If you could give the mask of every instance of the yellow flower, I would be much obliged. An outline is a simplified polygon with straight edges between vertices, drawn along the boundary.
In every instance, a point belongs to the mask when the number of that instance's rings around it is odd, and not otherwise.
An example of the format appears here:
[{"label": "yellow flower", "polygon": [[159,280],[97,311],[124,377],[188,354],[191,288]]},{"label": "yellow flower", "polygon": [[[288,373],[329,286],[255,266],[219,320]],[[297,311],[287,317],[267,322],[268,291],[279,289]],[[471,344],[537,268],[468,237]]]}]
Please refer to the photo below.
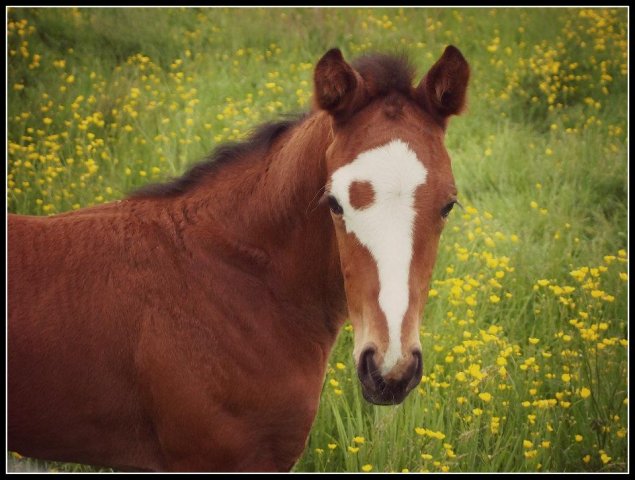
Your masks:
[{"label": "yellow flower", "polygon": [[499,303],[500,301],[500,297],[496,295],[492,295],[489,297],[490,303]]},{"label": "yellow flower", "polygon": [[609,463],[612,458],[613,457],[608,456],[606,453],[602,453],[601,456],[601,461],[605,464]]},{"label": "yellow flower", "polygon": [[353,438],[353,442],[357,444],[364,444],[365,440],[365,438],[360,436],[357,436]]},{"label": "yellow flower", "polygon": [[591,459],[591,456],[587,454],[588,455],[585,455],[582,459],[584,463],[589,463]]},{"label": "yellow flower", "polygon": [[565,373],[564,372],[561,377],[563,381],[568,383],[569,382],[571,381],[571,376],[569,374]]},{"label": "yellow flower", "polygon": [[346,367],[344,366],[346,365],[340,362],[337,362],[336,364],[336,368],[340,370],[344,370]]},{"label": "yellow flower", "polygon": [[576,434],[575,437],[574,436],[576,442],[582,442],[583,438],[583,436],[582,435]]},{"label": "yellow flower", "polygon": [[537,450],[529,450],[525,452],[524,453],[525,458],[529,459],[535,457],[537,453]]},{"label": "yellow flower", "polygon": [[586,398],[590,396],[591,392],[589,388],[583,387],[580,391],[580,395],[582,398]]},{"label": "yellow flower", "polygon": [[329,443],[328,446],[329,449],[332,450],[336,449],[337,448],[337,444],[331,443]]},{"label": "yellow flower", "polygon": [[492,398],[492,396],[491,394],[487,392],[484,392],[479,394],[479,398],[485,402],[490,402]]},{"label": "yellow flower", "polygon": [[529,449],[533,447],[533,442],[532,442],[529,440],[523,440],[523,446],[525,449]]},{"label": "yellow flower", "polygon": [[353,447],[349,446],[348,449],[349,452],[352,453],[356,453],[360,450],[359,449],[358,447]]},{"label": "yellow flower", "polygon": [[530,343],[534,345],[538,343],[539,343],[540,339],[531,337],[530,336],[529,341]]},{"label": "yellow flower", "polygon": [[372,471],[373,467],[372,464],[366,464],[361,467],[364,472],[367,472]]},{"label": "yellow flower", "polygon": [[330,382],[330,385],[334,387],[338,387],[339,386],[339,382],[338,381],[334,379],[330,379],[329,384]]},{"label": "yellow flower", "polygon": [[471,364],[468,368],[468,373],[473,377],[478,380],[482,380],[485,376],[486,375],[481,372],[481,368],[480,365],[476,364]]},{"label": "yellow flower", "polygon": [[425,453],[422,453],[421,456],[421,458],[425,460],[429,460],[433,458],[433,456],[429,454]]}]

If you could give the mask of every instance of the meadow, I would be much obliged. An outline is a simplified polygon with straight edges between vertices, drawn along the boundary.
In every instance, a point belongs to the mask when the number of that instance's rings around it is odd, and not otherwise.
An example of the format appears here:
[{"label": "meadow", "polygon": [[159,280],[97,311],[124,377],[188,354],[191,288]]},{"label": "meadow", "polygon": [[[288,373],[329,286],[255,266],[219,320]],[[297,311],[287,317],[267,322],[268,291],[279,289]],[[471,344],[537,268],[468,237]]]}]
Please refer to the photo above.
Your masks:
[{"label": "meadow", "polygon": [[[145,9],[9,8],[7,30],[8,51],[7,204],[9,213],[49,215],[122,198],[135,187],[180,174],[223,142],[240,140],[261,122],[311,108],[313,66],[330,47],[339,46],[347,59],[370,51],[407,52],[421,77],[450,43],[460,48],[472,67],[468,111],[450,121],[446,141],[463,208],[454,208],[444,231],[421,329],[424,365],[423,381],[400,406],[376,407],[362,400],[352,356],[352,326],[345,325],[330,358],[319,410],[304,453],[294,471],[435,472],[627,472],[628,358],[627,13],[626,9],[427,9]],[[8,451],[9,470],[82,471],[92,467],[32,460]]]}]

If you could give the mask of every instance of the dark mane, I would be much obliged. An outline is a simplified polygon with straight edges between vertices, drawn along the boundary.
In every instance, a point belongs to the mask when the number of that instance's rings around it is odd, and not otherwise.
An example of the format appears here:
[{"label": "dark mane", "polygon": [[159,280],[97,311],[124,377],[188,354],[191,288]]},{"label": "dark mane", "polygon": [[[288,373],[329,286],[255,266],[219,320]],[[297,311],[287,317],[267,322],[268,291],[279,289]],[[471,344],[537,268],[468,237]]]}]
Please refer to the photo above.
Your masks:
[{"label": "dark mane", "polygon": [[411,93],[413,81],[415,73],[415,69],[405,54],[397,55],[373,54],[369,54],[361,57],[352,62],[352,66],[360,73],[363,78],[373,86],[373,91],[375,95],[384,95],[392,91],[396,91],[408,95]]},{"label": "dark mane", "polygon": [[278,137],[303,120],[306,114],[302,114],[276,122],[269,122],[258,126],[245,141],[221,144],[204,160],[194,165],[182,176],[163,183],[150,184],[139,188],[129,194],[128,198],[164,197],[168,197],[180,195],[200,183],[202,179],[208,176],[226,164],[243,157],[247,154],[256,151],[267,149]]}]

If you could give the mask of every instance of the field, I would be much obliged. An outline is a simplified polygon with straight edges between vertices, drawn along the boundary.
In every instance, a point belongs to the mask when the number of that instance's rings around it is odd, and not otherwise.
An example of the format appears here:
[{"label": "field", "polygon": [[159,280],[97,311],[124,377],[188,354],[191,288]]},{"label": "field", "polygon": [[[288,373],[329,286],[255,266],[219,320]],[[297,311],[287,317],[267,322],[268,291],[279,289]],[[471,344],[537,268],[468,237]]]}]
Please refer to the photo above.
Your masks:
[{"label": "field", "polygon": [[[446,139],[463,209],[455,208],[444,231],[421,329],[424,364],[423,380],[400,407],[375,407],[363,401],[352,358],[352,328],[345,325],[331,356],[318,414],[305,451],[294,471],[588,472],[627,471],[628,404],[627,99],[627,10],[619,9],[35,9],[8,9],[8,135],[7,200],[9,212],[48,215],[118,199],[139,185],[177,175],[223,142],[240,139],[260,122],[311,108],[312,68],[325,50],[338,45],[348,59],[368,51],[407,52],[421,77],[450,43],[459,47],[472,66],[468,112],[451,120]],[[8,452],[9,470],[84,470],[90,467],[36,461]]]}]

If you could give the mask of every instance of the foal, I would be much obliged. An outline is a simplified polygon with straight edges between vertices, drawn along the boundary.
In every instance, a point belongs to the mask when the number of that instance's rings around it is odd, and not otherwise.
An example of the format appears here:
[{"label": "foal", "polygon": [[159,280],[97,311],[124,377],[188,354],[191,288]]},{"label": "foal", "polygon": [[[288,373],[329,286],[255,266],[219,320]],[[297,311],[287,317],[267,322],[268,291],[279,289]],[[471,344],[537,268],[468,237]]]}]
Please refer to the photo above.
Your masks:
[{"label": "foal", "polygon": [[46,218],[9,215],[8,431],[9,449],[30,456],[139,470],[223,471],[290,470],[302,452],[317,409],[329,352],[347,315],[354,327],[355,345],[353,353],[364,398],[375,404],[399,404],[419,382],[423,368],[418,329],[441,232],[457,193],[443,139],[448,117],[463,110],[470,68],[457,48],[450,46],[417,86],[413,86],[413,71],[405,61],[387,56],[367,56],[350,66],[336,48],[326,53],[315,67],[314,110],[302,119],[262,126],[247,142],[219,148],[211,158],[171,183],[146,187],[121,201]]}]

